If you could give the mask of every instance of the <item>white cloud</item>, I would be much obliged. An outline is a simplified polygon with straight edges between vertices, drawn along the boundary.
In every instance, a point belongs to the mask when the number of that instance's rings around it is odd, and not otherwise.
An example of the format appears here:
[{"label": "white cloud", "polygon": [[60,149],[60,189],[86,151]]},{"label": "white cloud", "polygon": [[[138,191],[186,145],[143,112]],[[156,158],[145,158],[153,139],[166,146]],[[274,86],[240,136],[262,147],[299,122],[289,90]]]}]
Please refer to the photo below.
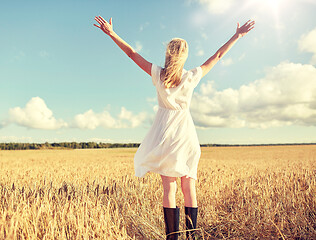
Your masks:
[{"label": "white cloud", "polygon": [[209,82],[201,85],[200,91],[194,94],[192,101],[191,109],[194,120],[198,127],[240,127],[263,128],[291,125],[297,125],[316,126],[316,68],[311,65],[306,65],[284,62],[271,69],[264,78],[255,81],[247,85],[243,85],[238,89],[232,89],[230,88],[220,91],[213,88],[213,83]]},{"label": "white cloud", "polygon": [[210,83],[210,81],[206,83],[202,83],[200,89],[201,94],[205,96],[212,94],[216,91],[213,87],[214,82],[212,80]]},{"label": "white cloud", "polygon": [[137,52],[141,51],[143,47],[141,43],[138,41],[136,41],[135,44],[135,51]]},{"label": "white cloud", "polygon": [[221,65],[225,66],[229,66],[229,65],[233,64],[233,62],[232,58],[226,58],[221,60]]},{"label": "white cloud", "polygon": [[121,112],[118,117],[118,127],[123,128],[133,128],[137,127],[143,123],[146,119],[147,118],[147,114],[143,112],[144,113],[139,113],[138,115],[134,115],[134,114],[123,107],[121,108]]},{"label": "white cloud", "polygon": [[[53,113],[46,105],[43,99],[39,97],[34,97],[26,104],[25,108],[17,107],[9,109],[9,116],[7,120],[0,121],[0,129],[12,123],[30,128],[39,129],[59,129],[63,127],[70,127],[67,123],[62,120],[56,120],[53,115]],[[144,112],[139,113],[135,114],[123,107],[122,107],[120,112],[116,118],[111,116],[109,112],[105,110],[100,113],[96,113],[91,109],[81,114],[77,114],[74,118],[71,127],[82,129],[96,129],[97,127],[110,128],[134,128],[139,126],[148,121],[150,117]]]},{"label": "white cloud", "polygon": [[62,127],[66,127],[68,125],[62,120],[57,120],[53,117],[53,113],[46,105],[43,99],[39,97],[33,97],[26,105],[24,108],[16,107],[9,110],[9,123],[13,123],[30,128],[41,129],[57,129]]},{"label": "white cloud", "polygon": [[100,126],[104,127],[105,128],[115,128],[116,122],[116,120],[106,111],[105,111],[101,113],[94,113],[91,109],[82,114],[79,114],[74,117],[74,126],[79,128],[82,129],[94,129]]},{"label": "white cloud", "polygon": [[147,113],[140,113],[136,115],[126,109],[126,108],[122,107],[120,113],[117,118],[112,117],[110,113],[104,110],[102,113],[95,113],[91,109],[84,113],[83,114],[79,114],[74,117],[74,122],[73,126],[82,129],[96,129],[97,127],[110,128],[134,128],[140,126],[147,118]]},{"label": "white cloud", "polygon": [[300,51],[312,53],[313,55],[311,60],[311,64],[316,64],[316,28],[313,29],[313,30],[306,34],[301,36],[301,37],[298,42],[298,46]]}]

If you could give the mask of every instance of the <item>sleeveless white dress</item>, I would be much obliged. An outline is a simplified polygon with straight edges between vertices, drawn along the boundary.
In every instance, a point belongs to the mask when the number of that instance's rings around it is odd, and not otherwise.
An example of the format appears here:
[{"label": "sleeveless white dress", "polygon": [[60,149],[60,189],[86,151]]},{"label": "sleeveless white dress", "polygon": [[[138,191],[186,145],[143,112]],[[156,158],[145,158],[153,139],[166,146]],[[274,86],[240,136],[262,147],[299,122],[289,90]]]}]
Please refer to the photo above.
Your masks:
[{"label": "sleeveless white dress", "polygon": [[152,64],[151,74],[153,83],[156,87],[159,107],[152,126],[139,147],[134,157],[135,176],[140,177],[144,177],[147,172],[154,172],[166,176],[177,177],[187,176],[197,180],[197,168],[201,153],[200,147],[194,124],[189,109],[194,88],[197,86],[202,76],[202,70],[200,66],[189,71],[183,70],[181,82],[177,87],[171,88],[166,88],[160,78],[160,73],[162,68],[156,65]]}]

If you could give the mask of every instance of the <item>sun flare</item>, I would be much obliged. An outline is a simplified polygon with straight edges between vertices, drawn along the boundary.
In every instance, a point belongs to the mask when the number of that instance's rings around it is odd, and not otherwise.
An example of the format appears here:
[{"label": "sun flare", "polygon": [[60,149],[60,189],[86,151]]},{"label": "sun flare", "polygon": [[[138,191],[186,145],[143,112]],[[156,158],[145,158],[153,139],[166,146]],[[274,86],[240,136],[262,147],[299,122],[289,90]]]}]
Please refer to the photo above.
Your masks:
[{"label": "sun flare", "polygon": [[270,9],[274,11],[277,11],[279,8],[281,4],[284,0],[255,0],[256,2],[262,6],[268,7]]},{"label": "sun flare", "polygon": [[262,2],[267,2],[265,3],[273,9],[277,9],[281,1],[282,0],[266,0]]}]

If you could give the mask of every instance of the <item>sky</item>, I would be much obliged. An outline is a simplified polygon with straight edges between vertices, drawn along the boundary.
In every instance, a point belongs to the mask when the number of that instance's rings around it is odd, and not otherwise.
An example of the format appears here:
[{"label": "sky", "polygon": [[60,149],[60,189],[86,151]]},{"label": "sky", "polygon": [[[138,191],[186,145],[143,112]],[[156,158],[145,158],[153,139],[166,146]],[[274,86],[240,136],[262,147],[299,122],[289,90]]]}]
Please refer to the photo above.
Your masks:
[{"label": "sky", "polygon": [[112,16],[114,31],[150,62],[163,66],[166,45],[174,36],[186,39],[189,45],[189,56],[184,68],[188,70],[202,64],[234,35],[238,21],[241,25],[250,19],[256,21],[255,28],[237,42],[233,47],[201,81],[194,91],[190,109],[201,144],[258,144],[281,143],[316,143],[316,0],[178,0],[144,1],[71,0],[31,1],[1,1],[0,6],[0,142],[38,142],[89,141],[114,143],[141,142],[152,124],[157,107],[156,92],[149,75],[144,72],[123,53],[107,35],[93,25],[95,16],[101,15],[107,20]]}]

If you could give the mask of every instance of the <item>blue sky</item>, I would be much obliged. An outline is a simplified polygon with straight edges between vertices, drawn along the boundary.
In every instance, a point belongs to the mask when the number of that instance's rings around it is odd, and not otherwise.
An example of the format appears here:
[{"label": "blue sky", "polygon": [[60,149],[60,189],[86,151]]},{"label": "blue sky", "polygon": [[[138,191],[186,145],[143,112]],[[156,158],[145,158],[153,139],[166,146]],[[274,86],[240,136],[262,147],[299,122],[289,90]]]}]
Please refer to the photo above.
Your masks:
[{"label": "blue sky", "polygon": [[149,61],[163,66],[166,43],[173,37],[185,38],[189,45],[189,57],[184,68],[189,69],[199,66],[234,34],[238,21],[242,24],[250,18],[256,21],[255,29],[238,41],[230,51],[201,81],[195,90],[191,106],[191,111],[201,143],[273,143],[316,142],[316,16],[316,3],[312,0],[227,0],[223,0],[125,1],[1,1],[0,9],[0,142],[49,142],[70,141],[141,142],[153,121],[157,104],[155,90],[148,75],[140,69],[102,32],[93,26],[94,16],[100,15],[107,19],[113,17],[114,30]]}]

